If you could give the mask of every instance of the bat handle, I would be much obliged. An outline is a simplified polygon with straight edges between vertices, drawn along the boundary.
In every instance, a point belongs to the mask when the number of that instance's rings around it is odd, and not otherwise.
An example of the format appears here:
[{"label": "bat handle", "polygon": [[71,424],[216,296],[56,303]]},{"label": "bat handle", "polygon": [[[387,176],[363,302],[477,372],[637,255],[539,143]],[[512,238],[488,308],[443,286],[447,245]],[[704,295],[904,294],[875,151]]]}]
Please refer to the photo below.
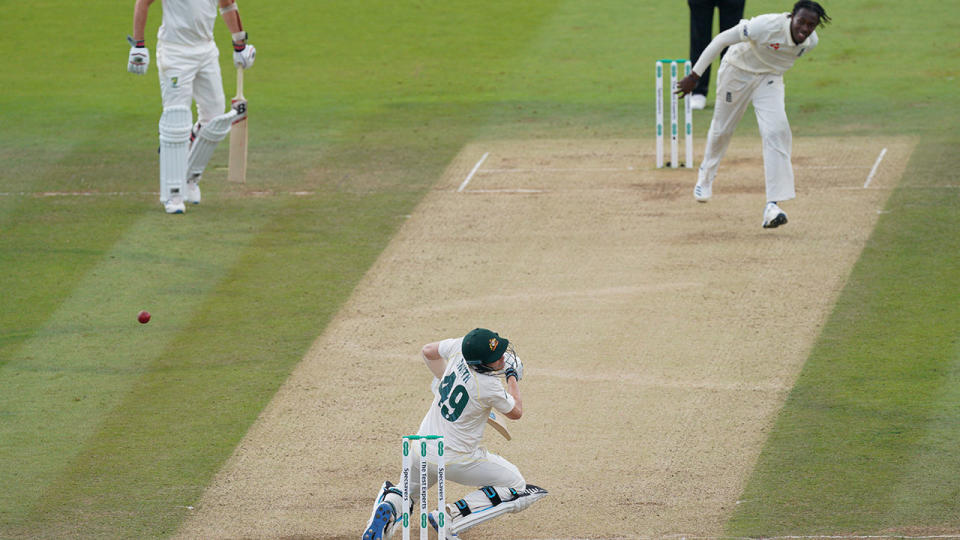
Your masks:
[{"label": "bat handle", "polygon": [[237,94],[239,97],[243,97],[243,75],[244,69],[241,67],[237,67]]}]

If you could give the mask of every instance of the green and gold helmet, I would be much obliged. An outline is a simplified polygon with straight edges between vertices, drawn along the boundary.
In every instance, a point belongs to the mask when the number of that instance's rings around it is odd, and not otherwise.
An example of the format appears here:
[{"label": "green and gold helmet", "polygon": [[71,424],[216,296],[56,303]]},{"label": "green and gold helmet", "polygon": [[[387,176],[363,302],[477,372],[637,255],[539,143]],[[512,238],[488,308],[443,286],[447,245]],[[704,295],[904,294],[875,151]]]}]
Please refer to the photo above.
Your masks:
[{"label": "green and gold helmet", "polygon": [[486,365],[494,363],[500,359],[508,348],[509,340],[488,329],[482,328],[477,328],[467,333],[462,342],[461,351],[467,363],[476,370],[482,372],[493,371]]}]

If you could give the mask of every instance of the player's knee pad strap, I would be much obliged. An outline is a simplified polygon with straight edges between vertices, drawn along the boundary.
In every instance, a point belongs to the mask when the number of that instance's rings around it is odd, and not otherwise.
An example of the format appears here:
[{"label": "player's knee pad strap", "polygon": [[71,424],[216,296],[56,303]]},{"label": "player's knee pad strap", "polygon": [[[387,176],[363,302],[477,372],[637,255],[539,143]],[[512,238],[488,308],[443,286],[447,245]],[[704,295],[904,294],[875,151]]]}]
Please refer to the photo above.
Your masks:
[{"label": "player's knee pad strap", "polygon": [[180,196],[186,175],[188,158],[188,147],[191,128],[192,114],[189,108],[185,106],[172,106],[164,109],[159,122],[160,158],[160,201],[166,201],[173,196]]},{"label": "player's knee pad strap", "polygon": [[192,177],[200,176],[208,163],[218,143],[223,140],[230,131],[233,120],[238,114],[234,109],[226,113],[216,117],[200,127],[195,140],[189,154],[188,167],[188,174]]},{"label": "player's knee pad strap", "polygon": [[478,490],[467,494],[465,498],[459,500],[453,505],[460,513],[451,522],[451,527],[454,533],[460,532],[504,513],[516,511],[513,504],[519,497],[519,493],[515,489],[503,487],[486,486]]},{"label": "player's knee pad strap", "polygon": [[497,506],[506,501],[510,501],[516,499],[519,495],[515,489],[503,487],[485,486],[477,491],[471,492],[463,499],[458,500],[454,505],[460,513],[461,516],[466,516],[476,511],[482,511],[488,508]]}]

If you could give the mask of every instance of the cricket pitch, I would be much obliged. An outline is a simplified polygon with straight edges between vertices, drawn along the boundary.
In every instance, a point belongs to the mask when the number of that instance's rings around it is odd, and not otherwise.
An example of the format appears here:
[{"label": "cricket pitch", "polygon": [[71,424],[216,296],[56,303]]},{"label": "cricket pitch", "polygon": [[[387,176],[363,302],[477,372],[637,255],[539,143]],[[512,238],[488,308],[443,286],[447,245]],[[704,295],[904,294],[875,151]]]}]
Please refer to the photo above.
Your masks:
[{"label": "cricket pitch", "polygon": [[[761,229],[764,189],[759,139],[735,138],[722,164],[709,204],[694,202],[695,170],[654,169],[653,140],[478,141],[464,148],[401,229],[224,466],[179,534],[180,538],[357,538],[369,516],[374,496],[384,480],[398,481],[401,435],[414,433],[430,402],[430,377],[418,354],[423,344],[485,326],[511,338],[525,364],[523,420],[507,423],[514,439],[509,442],[487,429],[486,446],[516,464],[530,483],[545,487],[551,494],[523,513],[505,516],[469,531],[470,539],[529,538],[628,538],[676,535],[717,536],[731,513],[769,431],[893,188],[898,185],[914,143],[910,139],[800,138],[793,142],[798,199],[782,204],[790,223],[773,231]],[[448,502],[473,489],[447,483]]]}]

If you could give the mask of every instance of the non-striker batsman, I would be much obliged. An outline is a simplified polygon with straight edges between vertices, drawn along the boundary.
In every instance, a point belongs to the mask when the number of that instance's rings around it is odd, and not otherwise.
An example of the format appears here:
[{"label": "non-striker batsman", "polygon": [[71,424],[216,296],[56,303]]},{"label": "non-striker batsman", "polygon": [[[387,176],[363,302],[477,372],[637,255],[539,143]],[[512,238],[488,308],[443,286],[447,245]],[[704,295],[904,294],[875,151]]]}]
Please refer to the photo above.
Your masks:
[{"label": "non-striker batsman", "polygon": [[[236,104],[225,114],[225,99],[219,62],[219,52],[213,39],[213,28],[218,9],[225,24],[231,33],[234,51],[233,61],[237,67],[248,69],[254,64],[255,48],[247,42],[236,0],[162,0],[162,22],[157,35],[156,57],[163,109],[159,123],[160,201],[168,214],[184,213],[185,203],[200,204],[199,180],[217,145],[228,134],[232,123],[242,118],[247,113],[244,104]],[[135,0],[133,20],[133,34],[128,60],[128,71],[137,74],[145,74],[149,64],[149,54],[144,35],[149,7],[155,0]],[[196,101],[198,121],[193,123],[191,105]]]}]

